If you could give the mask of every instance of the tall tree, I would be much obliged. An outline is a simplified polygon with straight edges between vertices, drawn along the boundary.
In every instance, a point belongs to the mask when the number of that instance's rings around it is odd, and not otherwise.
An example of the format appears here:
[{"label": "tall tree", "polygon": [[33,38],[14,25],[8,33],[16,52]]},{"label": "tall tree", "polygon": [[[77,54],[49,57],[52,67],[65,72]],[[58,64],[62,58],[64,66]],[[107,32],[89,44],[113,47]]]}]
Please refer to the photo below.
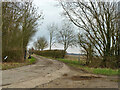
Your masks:
[{"label": "tall tree", "polygon": [[55,33],[57,29],[58,31],[57,24],[56,26],[53,22],[52,24],[48,25],[47,29],[48,28],[47,30],[49,31],[49,49],[51,50],[52,45],[55,44]]},{"label": "tall tree", "polygon": [[[2,5],[2,23],[3,21],[2,28],[2,47],[3,45],[2,50],[2,56],[5,57],[3,56],[8,56],[8,61],[12,60],[15,59],[13,60],[18,60],[18,56],[20,61],[22,58],[21,59],[22,55],[22,43],[21,45],[22,40],[21,37],[22,39],[22,34],[19,27],[20,25],[21,17],[22,19],[21,13],[17,7],[17,6],[21,4],[19,3],[7,2],[3,2]],[[21,58],[20,56],[21,54]]]},{"label": "tall tree", "polygon": [[33,46],[36,51],[38,48],[38,46],[37,41],[33,43]]},{"label": "tall tree", "polygon": [[34,6],[32,2],[25,2],[23,6],[22,7],[23,12],[23,16],[22,20],[23,18],[22,28],[23,42],[23,53],[26,49],[26,47],[29,41],[36,31],[37,31],[38,23],[37,21],[41,19],[42,19],[42,13],[38,14],[37,11],[38,8]]},{"label": "tall tree", "polygon": [[[76,0],[76,2],[63,2],[61,1],[60,3],[62,6],[67,16],[75,25],[81,29],[83,33],[90,42],[93,46],[94,45],[96,53],[98,53],[98,56],[100,56],[104,59],[103,60],[101,64],[106,67],[106,62],[112,62],[112,59],[109,57],[116,57],[118,55],[118,51],[117,46],[119,42],[118,39],[118,23],[117,25],[118,19],[117,9],[118,3],[116,2],[101,2],[103,1],[97,2],[98,1],[93,2],[90,0],[89,1],[89,3],[84,2],[86,1],[81,2],[80,0]],[[87,33],[87,37],[86,35]]]},{"label": "tall tree", "polygon": [[8,56],[8,60],[6,61],[15,60],[13,61],[22,60],[25,52],[24,52],[29,41],[32,36],[35,33],[38,23],[36,22],[42,18],[41,13],[39,14],[38,15],[36,6],[33,5],[32,2],[26,2],[22,1],[24,2],[3,2],[2,5],[2,23],[3,21],[2,30],[2,42],[3,40],[2,47],[3,45],[2,52],[3,50],[2,54],[4,54],[1,56],[5,57],[3,56]]},{"label": "tall tree", "polygon": [[68,48],[68,47],[72,46],[76,46],[76,36],[74,30],[75,29],[71,26],[73,25],[67,22],[65,22],[64,24],[63,22],[62,28],[58,30],[57,34],[56,35],[57,42],[63,45],[64,45],[64,50],[65,52]]},{"label": "tall tree", "polygon": [[35,43],[35,48],[37,48],[37,49],[42,51],[46,48],[48,47],[48,43],[45,37],[42,37],[38,38],[38,39]]},{"label": "tall tree", "polygon": [[84,54],[85,54],[87,58],[86,59],[86,64],[87,66],[90,62],[91,60],[92,62],[93,56],[95,56],[96,55],[94,49],[94,44],[93,46],[91,42],[90,44],[90,41],[86,39],[86,36],[83,36],[83,35],[79,33],[78,36],[78,43],[80,46],[81,48],[82,46],[82,52],[84,52]]},{"label": "tall tree", "polygon": [[119,62],[118,66],[120,67],[120,0],[118,3],[118,16],[119,14],[118,24],[119,28],[118,26],[118,39],[119,37],[118,43],[119,41],[118,48],[118,64]]}]

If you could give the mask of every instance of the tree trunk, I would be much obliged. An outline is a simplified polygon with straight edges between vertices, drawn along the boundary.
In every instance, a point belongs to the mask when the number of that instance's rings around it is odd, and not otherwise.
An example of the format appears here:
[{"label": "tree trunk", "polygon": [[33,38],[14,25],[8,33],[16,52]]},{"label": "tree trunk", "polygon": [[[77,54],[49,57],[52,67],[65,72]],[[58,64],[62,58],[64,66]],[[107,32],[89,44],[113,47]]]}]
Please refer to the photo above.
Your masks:
[{"label": "tree trunk", "polygon": [[89,65],[89,53],[87,51],[87,54],[86,65]]},{"label": "tree trunk", "polygon": [[51,36],[50,39],[50,48],[49,48],[51,51],[51,43],[52,45]]},{"label": "tree trunk", "polygon": [[50,48],[49,48],[51,51],[51,42],[50,44]]},{"label": "tree trunk", "polygon": [[[117,56],[119,57],[117,57],[118,69],[120,66],[120,19],[118,19],[118,55]],[[120,18],[120,2],[118,2],[118,14]],[[116,46],[116,48],[117,48],[117,47]]]},{"label": "tree trunk", "polygon": [[106,67],[106,57],[105,55],[101,63],[101,67],[104,67],[102,68]]},{"label": "tree trunk", "polygon": [[51,44],[50,46],[50,51],[51,49]]}]

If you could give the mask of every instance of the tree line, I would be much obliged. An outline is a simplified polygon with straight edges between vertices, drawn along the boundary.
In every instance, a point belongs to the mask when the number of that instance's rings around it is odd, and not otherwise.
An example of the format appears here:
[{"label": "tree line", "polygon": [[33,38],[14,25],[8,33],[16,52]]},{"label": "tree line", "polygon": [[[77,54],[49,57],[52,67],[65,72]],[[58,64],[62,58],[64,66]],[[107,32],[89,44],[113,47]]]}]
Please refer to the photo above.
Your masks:
[{"label": "tree line", "polygon": [[39,13],[37,11],[38,8],[35,6],[34,6],[32,2],[26,2],[23,1],[19,2],[2,2],[2,23],[3,21],[2,28],[2,57],[3,61],[7,61],[4,59],[7,55],[8,57],[7,62],[12,61],[24,61],[27,49],[27,46],[29,41],[34,34],[37,30],[38,24],[37,22],[43,18],[42,13],[43,12]]},{"label": "tree line", "polygon": [[88,3],[83,0],[82,3],[80,0],[76,0],[76,2],[66,2],[60,1],[60,3],[64,10],[64,12],[67,18],[79,28],[81,29],[81,33],[78,34],[79,42],[79,44],[83,49],[86,52],[87,56],[88,63],[86,64],[89,64],[92,59],[93,61],[93,57],[96,56],[96,57],[101,59],[101,66],[104,67],[110,67],[114,66],[115,67],[119,67],[120,59],[120,22],[120,15],[118,12],[119,6],[117,5],[120,5],[118,2],[104,2],[100,1],[100,2],[89,0]]},{"label": "tree line", "polygon": [[120,19],[119,6],[117,5],[120,5],[118,2],[101,2],[103,1],[97,2],[98,1],[93,2],[90,0],[89,1],[89,3],[88,3],[84,1],[77,0],[74,2],[65,2],[61,0],[59,2],[62,7],[64,11],[63,13],[66,18],[72,23],[80,29],[80,33],[79,33],[76,35],[75,36],[74,29],[70,26],[73,26],[67,22],[68,23],[63,23],[63,26],[59,27],[59,30],[53,23],[53,25],[48,27],[50,38],[49,39],[50,51],[52,46],[54,42],[54,35],[57,42],[64,45],[64,50],[66,51],[70,46],[74,46],[78,45],[82,48],[82,52],[84,52],[85,53],[87,58],[86,60],[86,64],[89,65],[89,63],[94,62],[94,60],[99,59],[101,62],[100,66],[103,67],[119,67],[120,61]]},{"label": "tree line", "polygon": [[78,45],[77,44],[76,38],[77,38],[75,33],[73,25],[68,21],[64,21],[62,25],[61,26],[59,25],[60,26],[56,25],[58,24],[52,23],[47,26],[47,29],[49,33],[49,41],[47,41],[45,37],[40,37],[37,39],[38,40],[34,42],[34,46],[35,50],[39,50],[43,51],[43,49],[47,48],[49,45],[49,50],[52,50],[52,46],[56,43],[62,44],[64,47],[64,51],[66,52],[69,46],[70,47]]}]

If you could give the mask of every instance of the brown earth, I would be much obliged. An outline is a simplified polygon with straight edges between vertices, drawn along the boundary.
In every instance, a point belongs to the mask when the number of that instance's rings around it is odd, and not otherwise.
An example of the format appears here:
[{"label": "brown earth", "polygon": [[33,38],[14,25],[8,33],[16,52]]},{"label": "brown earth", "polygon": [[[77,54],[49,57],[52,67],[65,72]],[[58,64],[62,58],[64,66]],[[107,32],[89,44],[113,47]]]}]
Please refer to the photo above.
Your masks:
[{"label": "brown earth", "polygon": [[70,68],[70,72],[68,73],[63,74],[62,77],[59,78],[52,81],[48,83],[47,83],[37,86],[37,88],[118,88],[118,81],[117,83],[118,79],[117,76],[110,76],[96,75],[84,72],[85,71],[82,71],[79,69],[72,67],[68,67]]}]

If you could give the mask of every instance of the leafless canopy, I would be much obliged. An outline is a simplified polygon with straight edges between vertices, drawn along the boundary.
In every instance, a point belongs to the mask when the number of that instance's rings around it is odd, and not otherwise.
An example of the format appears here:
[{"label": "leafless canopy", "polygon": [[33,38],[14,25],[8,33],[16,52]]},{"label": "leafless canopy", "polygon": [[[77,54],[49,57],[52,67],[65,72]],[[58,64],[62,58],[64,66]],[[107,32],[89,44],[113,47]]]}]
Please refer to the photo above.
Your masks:
[{"label": "leafless canopy", "polygon": [[[89,2],[84,2],[86,1],[82,0],[82,2],[79,0],[75,0],[75,2],[66,2],[60,1],[60,3],[64,10],[64,13],[71,21],[73,23],[78,27],[81,29],[81,33],[79,36],[80,38],[82,34],[86,40],[85,44],[86,43],[90,43],[93,47],[94,45],[94,50],[97,54],[99,56],[103,57],[103,61],[105,62],[107,57],[114,56],[117,58],[119,55],[120,57],[119,51],[120,53],[120,46],[119,41],[120,35],[118,26],[118,21],[120,18],[118,14],[118,3],[116,2],[101,2],[103,1],[98,2],[95,0],[93,3],[92,0],[89,0]],[[82,42],[80,42],[81,44],[84,40],[83,38]]]},{"label": "leafless canopy", "polygon": [[65,51],[69,48],[68,47],[72,46],[76,46],[76,37],[73,26],[71,26],[73,25],[67,22],[66,22],[64,23],[63,23],[62,27],[59,29],[56,35],[57,42],[63,45],[64,45],[64,49]]},{"label": "leafless canopy", "polygon": [[49,49],[51,50],[52,45],[56,44],[55,43],[56,38],[55,40],[55,38],[56,34],[55,36],[57,29],[58,31],[58,28],[56,24],[54,23],[51,24],[47,26],[47,29],[49,33],[49,47],[50,45]]}]

